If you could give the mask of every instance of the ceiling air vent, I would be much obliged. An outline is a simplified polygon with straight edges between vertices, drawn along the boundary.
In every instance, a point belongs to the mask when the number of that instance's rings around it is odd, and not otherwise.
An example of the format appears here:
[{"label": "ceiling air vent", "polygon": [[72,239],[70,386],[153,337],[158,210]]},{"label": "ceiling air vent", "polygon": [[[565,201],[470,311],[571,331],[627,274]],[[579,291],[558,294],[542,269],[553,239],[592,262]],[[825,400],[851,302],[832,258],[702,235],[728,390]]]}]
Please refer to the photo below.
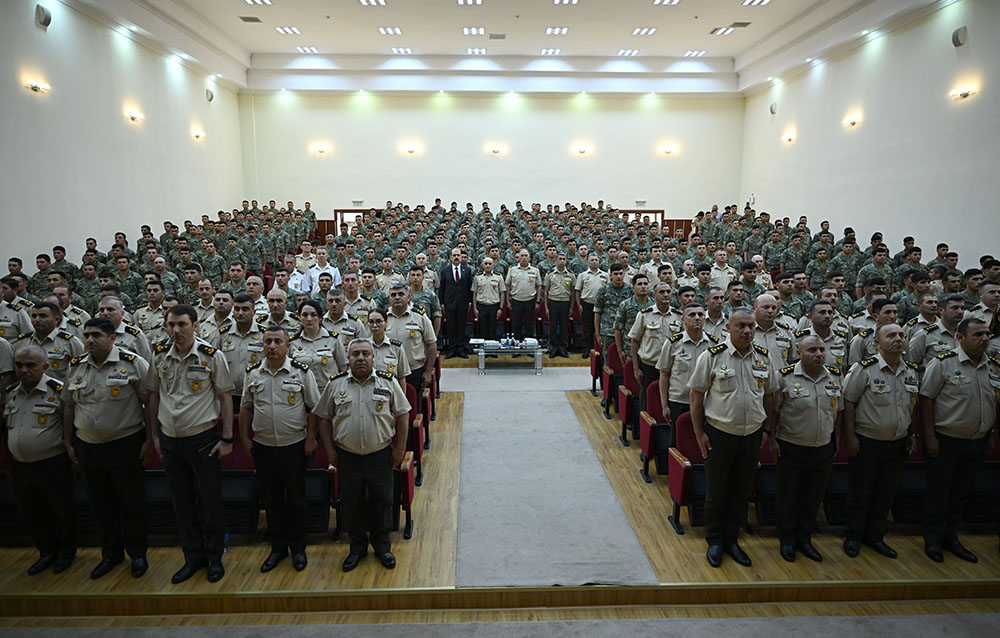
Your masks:
[{"label": "ceiling air vent", "polygon": [[260,23],[262,22],[260,18],[253,16],[240,16],[240,20],[246,23]]},{"label": "ceiling air vent", "polygon": [[503,40],[506,38],[506,34],[492,33],[491,32],[488,36],[489,41],[490,40]]}]

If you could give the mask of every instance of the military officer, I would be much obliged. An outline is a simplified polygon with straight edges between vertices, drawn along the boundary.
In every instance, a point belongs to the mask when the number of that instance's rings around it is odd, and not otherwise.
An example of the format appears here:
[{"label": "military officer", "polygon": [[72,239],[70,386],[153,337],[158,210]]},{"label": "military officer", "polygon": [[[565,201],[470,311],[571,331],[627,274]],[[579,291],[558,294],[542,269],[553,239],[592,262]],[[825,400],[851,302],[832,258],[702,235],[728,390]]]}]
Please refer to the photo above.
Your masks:
[{"label": "military officer", "polygon": [[124,310],[121,300],[116,297],[108,296],[102,298],[98,306],[98,317],[110,319],[116,330],[116,346],[139,355],[149,363],[152,359],[152,353],[147,339],[140,329],[133,325],[126,324],[123,320]]},{"label": "military officer", "polygon": [[848,479],[847,529],[844,550],[849,557],[857,557],[862,542],[870,546],[876,553],[894,559],[897,553],[884,542],[887,515],[901,477],[903,466],[908,454],[908,442],[919,385],[916,366],[902,359],[906,337],[901,327],[893,322],[878,327],[874,342],[878,350],[876,356],[864,358],[851,368],[844,385],[844,438],[849,456]]},{"label": "military officer", "polygon": [[600,269],[600,256],[592,253],[588,258],[588,269],[580,273],[577,277],[575,285],[575,300],[580,311],[583,331],[583,349],[582,358],[589,358],[589,350],[594,347],[595,324],[594,319],[594,307],[598,293],[602,287],[608,283],[608,272]]},{"label": "military officer", "polygon": [[218,349],[221,342],[220,330],[226,326],[233,324],[232,310],[234,303],[234,293],[227,289],[221,289],[215,292],[213,303],[215,313],[199,322],[198,337]]},{"label": "military officer", "polygon": [[943,549],[968,562],[977,562],[977,556],[962,545],[958,537],[958,529],[965,501],[974,490],[977,474],[988,450],[995,450],[998,443],[997,426],[997,405],[1000,398],[1000,358],[986,355],[990,337],[988,324],[976,318],[967,318],[960,322],[957,329],[958,347],[933,357],[927,367],[920,386],[920,412],[925,440],[927,463],[927,492],[925,502],[923,531],[926,555],[936,562],[943,562]]},{"label": "military officer", "polygon": [[0,302],[0,336],[9,342],[15,341],[20,335],[32,332],[30,317],[24,308],[18,304],[7,301],[8,296],[12,297],[19,283],[12,277],[4,277],[2,281],[3,290],[3,298]]},{"label": "military officer", "polygon": [[556,259],[556,267],[544,276],[543,291],[543,297],[546,301],[549,317],[549,355],[551,359],[561,355],[568,358],[569,338],[568,332],[570,306],[574,297],[574,283],[577,277],[566,268],[566,257],[565,253],[558,253]]},{"label": "military officer", "polygon": [[408,270],[408,280],[410,287],[410,301],[413,306],[421,310],[431,318],[436,334],[439,332],[443,315],[440,299],[433,289],[425,288],[425,270],[415,265]]},{"label": "military officer", "polygon": [[541,298],[541,290],[542,282],[538,268],[530,264],[530,254],[527,249],[522,249],[517,253],[518,263],[507,270],[505,282],[506,287],[509,293],[507,297],[515,338],[520,340],[526,337],[534,336],[535,310]]},{"label": "military officer", "polygon": [[964,301],[960,295],[951,295],[942,300],[940,318],[933,324],[922,331],[916,333],[909,342],[906,353],[906,359],[915,364],[922,370],[938,355],[958,348],[957,336],[959,323],[961,322],[965,312]]},{"label": "military officer", "polygon": [[805,316],[810,320],[810,327],[802,330],[797,330],[794,335],[797,352],[800,342],[808,337],[813,336],[819,337],[824,344],[827,365],[836,368],[842,372],[847,362],[849,337],[848,333],[832,328],[833,319],[836,312],[832,304],[826,301],[818,300],[812,304]]},{"label": "military officer", "polygon": [[294,359],[308,366],[321,393],[331,376],[347,369],[346,350],[337,332],[331,332],[322,326],[322,309],[317,301],[307,300],[302,303],[300,311],[301,329],[291,339],[289,353]]},{"label": "military officer", "polygon": [[486,256],[482,261],[483,272],[475,275],[472,284],[472,306],[474,315],[479,321],[479,337],[488,340],[494,340],[498,338],[497,331],[497,324],[502,313],[502,309],[506,304],[505,300],[507,289],[503,276],[494,271],[494,262],[492,258]]},{"label": "military officer", "polygon": [[[374,370],[371,340],[360,338],[352,341],[349,347],[349,370],[335,376],[326,387],[313,411],[318,418],[332,423],[332,434],[325,434],[326,424],[320,426],[330,463],[337,468],[350,541],[350,551],[342,566],[344,572],[354,570],[366,554],[370,543],[384,568],[393,569],[397,562],[391,551],[389,535],[392,520],[393,478],[392,469],[398,466],[405,454],[410,406],[400,385],[390,373]],[[363,506],[367,486],[368,509]],[[366,521],[371,526],[370,533],[366,530]]]},{"label": "military officer", "polygon": [[757,322],[754,334],[754,342],[768,351],[773,370],[779,370],[787,365],[793,356],[792,345],[794,336],[792,326],[776,320],[779,307],[777,300],[769,294],[760,294],[754,304],[754,312]]},{"label": "military officer", "polygon": [[238,295],[233,305],[233,322],[221,328],[219,334],[219,349],[226,360],[234,386],[234,401],[242,395],[243,379],[247,366],[262,360],[264,330],[254,319],[254,309],[252,299],[247,295]]},{"label": "military officer", "polygon": [[672,336],[679,333],[683,330],[681,315],[670,306],[672,292],[669,284],[660,281],[653,288],[654,305],[639,312],[628,334],[635,376],[640,386],[640,409],[645,410],[645,395],[647,386],[660,377],[655,364],[665,342]]},{"label": "military officer", "polygon": [[[177,523],[186,562],[172,577],[171,582],[176,584],[187,580],[206,565],[208,582],[218,582],[225,574],[221,558],[224,550],[225,523],[223,517],[220,458],[232,452],[233,383],[223,353],[203,341],[196,339],[197,311],[189,305],[178,305],[168,312],[166,321],[172,342],[158,344],[148,383],[150,394],[147,412],[154,444],[162,458],[171,489]],[[221,434],[215,427],[220,415],[222,422]]]},{"label": "military officer", "polygon": [[623,362],[631,356],[631,342],[627,335],[640,311],[654,305],[655,301],[649,297],[649,280],[645,274],[639,273],[632,278],[632,286],[633,294],[623,302],[616,313],[615,322],[615,341],[620,355]]},{"label": "military officer", "polygon": [[267,299],[269,310],[268,314],[259,316],[257,320],[261,325],[261,329],[273,326],[282,327],[291,332],[296,330],[301,326],[297,315],[287,310],[288,297],[286,293],[279,289],[273,289],[267,293]]},{"label": "military officer", "polygon": [[409,288],[404,284],[394,284],[389,292],[390,310],[387,317],[386,336],[401,342],[411,370],[406,382],[414,386],[419,397],[423,388],[430,385],[434,372],[434,362],[437,356],[437,339],[431,320],[425,315],[408,304]]},{"label": "military officer", "polygon": [[83,343],[70,333],[60,330],[56,327],[62,315],[58,307],[52,303],[43,301],[33,306],[31,310],[31,318],[34,332],[24,336],[16,341],[13,346],[15,351],[19,350],[29,345],[35,345],[41,347],[46,352],[48,364],[47,374],[60,381],[64,380],[72,359],[83,354],[84,350]]},{"label": "military officer", "polygon": [[767,350],[752,342],[757,320],[751,310],[740,307],[733,310],[728,322],[729,336],[724,342],[709,348],[698,357],[689,381],[692,424],[695,436],[705,461],[706,472],[705,533],[709,547],[706,556],[711,567],[720,567],[725,552],[741,565],[751,566],[751,560],[738,544],[739,529],[744,522],[762,442],[766,433],[764,426],[773,413],[773,392],[777,384],[776,373],[771,366]]},{"label": "military officer", "polygon": [[[705,312],[700,304],[690,303],[683,308],[683,330],[667,339],[664,343],[655,366],[659,372],[659,390],[661,405],[667,407],[671,424],[675,424],[680,415],[690,410],[690,394],[688,383],[696,361],[701,353],[720,342],[716,337],[703,332]],[[671,427],[670,446],[674,446],[676,441],[676,431]]]},{"label": "military officer", "polygon": [[322,320],[322,326],[332,333],[336,331],[343,344],[345,353],[350,340],[356,337],[366,337],[370,335],[366,326],[366,317],[353,317],[346,312],[346,298],[343,289],[331,289],[327,295],[327,311]]},{"label": "military officer", "polygon": [[349,270],[344,272],[343,277],[343,287],[345,299],[345,312],[350,316],[357,318],[367,317],[368,312],[371,308],[378,307],[378,302],[369,297],[366,297],[360,294],[359,289],[360,281],[359,274],[355,271]]},{"label": "military officer", "polygon": [[0,339],[0,386],[5,388],[13,382],[14,376],[14,368],[13,349],[9,342],[4,339]]},{"label": "military officer", "polygon": [[148,545],[145,513],[144,462],[154,450],[152,440],[148,435],[143,403],[148,395],[146,381],[150,366],[143,358],[115,346],[116,335],[113,324],[107,319],[96,318],[88,321],[84,327],[86,354],[74,359],[65,383],[64,396],[64,428],[66,449],[74,465],[79,462],[102,544],[102,559],[91,573],[92,580],[104,576],[123,560],[126,550],[131,560],[130,569],[132,576],[139,579],[149,569],[146,554]]},{"label": "military officer", "polygon": [[598,342],[598,349],[606,360],[608,347],[615,341],[615,318],[620,307],[632,294],[632,288],[624,283],[625,275],[625,267],[620,263],[610,265],[609,276],[609,282],[600,289],[597,295],[594,306],[594,320]]},{"label": "military officer", "polygon": [[146,334],[154,325],[161,324],[163,320],[163,310],[161,306],[165,295],[165,291],[163,281],[155,280],[146,283],[145,287],[146,291],[147,303],[140,305],[133,310],[133,316],[136,326]]},{"label": "military officer", "polygon": [[878,330],[882,325],[895,324],[897,317],[897,305],[887,298],[883,297],[873,301],[872,307],[876,323],[874,328],[863,328],[856,333],[849,344],[848,351],[848,361],[851,366],[861,360],[871,358],[878,354],[878,346],[876,342]]},{"label": "military officer", "polygon": [[72,491],[71,465],[63,441],[62,400],[63,384],[46,373],[48,367],[45,350],[30,344],[14,354],[15,371],[18,382],[4,389],[3,427],[10,456],[10,478],[12,491],[26,529],[41,556],[28,568],[28,575],[36,575],[52,567],[55,574],[65,572],[72,564],[76,551],[76,525]]},{"label": "military officer", "polygon": [[778,378],[778,389],[775,395],[775,410],[778,414],[777,421],[771,428],[770,446],[777,465],[776,507],[781,557],[793,563],[798,549],[810,560],[821,562],[822,556],[811,543],[811,536],[816,530],[816,513],[825,495],[841,426],[843,409],[841,371],[835,366],[827,365],[826,343],[820,336],[809,334],[799,338],[796,345],[797,363],[781,369]]},{"label": "military officer", "polygon": [[[307,566],[306,545],[306,460],[317,448],[316,434],[318,419],[311,411],[320,397],[314,376],[308,365],[289,356],[289,338],[284,328],[273,326],[264,332],[264,358],[248,365],[240,409],[239,425],[242,443],[247,454],[252,454],[265,503],[271,552],[259,569],[264,573],[272,570],[291,552],[293,568],[300,572]],[[319,311],[315,302],[306,300],[305,304],[316,314],[314,322],[318,327]]]},{"label": "military officer", "polygon": [[373,308],[368,314],[368,327],[371,337],[374,360],[373,365],[376,371],[384,371],[396,377],[401,386],[406,382],[406,378],[411,374],[411,369],[402,344],[399,340],[387,338],[385,332],[389,313],[380,308]]}]

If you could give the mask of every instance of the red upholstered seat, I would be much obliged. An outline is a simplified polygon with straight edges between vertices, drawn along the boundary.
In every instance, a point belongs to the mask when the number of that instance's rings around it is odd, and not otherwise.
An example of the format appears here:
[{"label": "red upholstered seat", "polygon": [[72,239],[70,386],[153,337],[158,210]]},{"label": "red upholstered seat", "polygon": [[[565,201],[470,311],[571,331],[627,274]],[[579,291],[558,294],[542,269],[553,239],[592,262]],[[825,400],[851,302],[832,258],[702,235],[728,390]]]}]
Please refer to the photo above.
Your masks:
[{"label": "red upholstered seat", "polygon": [[646,410],[642,411],[639,416],[640,444],[640,459],[643,464],[640,474],[646,483],[652,483],[652,479],[649,473],[649,463],[657,454],[656,444],[658,428],[670,428],[669,420],[665,416],[662,408],[659,391],[659,379],[648,385],[646,396]]},{"label": "red upholstered seat", "polygon": [[417,398],[417,392],[414,386],[407,382],[405,389],[407,401],[410,405],[407,450],[412,452],[416,468],[415,486],[420,486],[422,482],[422,462],[424,447],[423,415],[421,413],[421,405]]},{"label": "red upholstered seat", "polygon": [[604,413],[605,418],[611,420],[611,406],[617,399],[617,386],[622,383],[623,375],[623,363],[616,343],[612,343],[609,347],[607,357],[602,370],[602,378],[601,382],[603,395]]},{"label": "red upholstered seat", "polygon": [[704,524],[703,516],[705,492],[704,459],[694,436],[690,413],[685,412],[678,419],[675,425],[676,437],[676,446],[670,449],[669,486],[671,497],[674,502],[673,511],[668,520],[677,534],[683,534],[684,530],[680,520],[680,507],[687,507],[692,527]]},{"label": "red upholstered seat", "polygon": [[619,439],[625,447],[629,445],[627,435],[629,428],[636,424],[638,417],[638,403],[640,388],[639,383],[635,376],[633,360],[629,358],[623,363],[623,383],[618,386],[617,394],[618,398],[617,410],[622,425]]}]

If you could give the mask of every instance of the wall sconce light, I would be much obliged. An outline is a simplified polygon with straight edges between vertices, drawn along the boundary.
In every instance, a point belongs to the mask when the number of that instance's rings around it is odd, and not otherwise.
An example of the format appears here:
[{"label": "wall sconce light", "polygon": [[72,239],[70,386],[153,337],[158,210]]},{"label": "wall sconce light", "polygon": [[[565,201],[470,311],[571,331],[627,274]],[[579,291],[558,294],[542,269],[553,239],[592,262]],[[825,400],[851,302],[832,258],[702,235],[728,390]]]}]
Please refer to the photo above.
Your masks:
[{"label": "wall sconce light", "polygon": [[411,141],[405,141],[400,144],[399,149],[402,154],[406,156],[413,156],[422,154],[423,150],[422,146],[419,142]]},{"label": "wall sconce light", "polygon": [[976,94],[975,88],[971,87],[960,87],[953,90],[949,92],[949,96],[956,100],[962,100],[966,99],[971,96]]},{"label": "wall sconce light", "polygon": [[310,151],[312,154],[322,156],[330,153],[332,149],[330,145],[325,143],[315,143],[310,146]]},{"label": "wall sconce light", "polygon": [[507,153],[508,147],[506,143],[498,141],[489,141],[484,144],[483,150],[486,154],[497,156],[502,155]]},{"label": "wall sconce light", "polygon": [[671,145],[667,144],[669,145],[664,145],[660,147],[660,153],[669,157],[670,156],[678,152],[678,147],[675,145]]},{"label": "wall sconce light", "polygon": [[862,122],[862,116],[859,114],[850,114],[842,121],[843,125],[847,128],[851,128],[855,127]]},{"label": "wall sconce light", "polygon": [[572,150],[578,155],[585,156],[591,154],[593,150],[591,146],[586,144],[579,144],[574,146]]},{"label": "wall sconce light", "polygon": [[145,115],[141,112],[136,110],[126,112],[125,117],[132,122],[138,122],[144,119]]},{"label": "wall sconce light", "polygon": [[204,131],[200,129],[196,129],[192,131],[192,135],[194,139],[199,140],[203,139],[206,135]]},{"label": "wall sconce light", "polygon": [[783,134],[782,139],[785,143],[790,144],[794,142],[796,138],[796,135],[794,131],[787,131]]},{"label": "wall sconce light", "polygon": [[45,82],[33,79],[32,79],[25,82],[25,87],[33,92],[38,93],[43,93],[47,92],[50,88],[49,84]]},{"label": "wall sconce light", "polygon": [[490,149],[492,154],[497,154],[501,153],[501,149],[498,147],[495,146]]}]

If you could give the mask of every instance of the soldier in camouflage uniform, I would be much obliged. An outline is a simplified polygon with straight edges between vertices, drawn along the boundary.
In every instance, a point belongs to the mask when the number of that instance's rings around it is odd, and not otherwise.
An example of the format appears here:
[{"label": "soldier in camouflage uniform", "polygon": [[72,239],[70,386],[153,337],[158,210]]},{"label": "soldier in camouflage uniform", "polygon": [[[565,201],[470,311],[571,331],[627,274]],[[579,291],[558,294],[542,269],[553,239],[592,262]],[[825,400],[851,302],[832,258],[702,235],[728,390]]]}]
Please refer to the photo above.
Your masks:
[{"label": "soldier in camouflage uniform", "polygon": [[228,269],[228,264],[226,260],[216,252],[216,246],[213,240],[208,240],[205,244],[205,253],[201,258],[202,275],[210,280],[217,289],[222,284]]},{"label": "soldier in camouflage uniform", "polygon": [[615,322],[619,309],[633,294],[632,288],[624,283],[624,268],[620,263],[611,264],[609,275],[610,279],[608,283],[601,287],[597,295],[594,306],[594,312],[595,320],[598,324],[599,341],[603,357],[607,357],[608,346],[615,341]]},{"label": "soldier in camouflage uniform", "polygon": [[636,316],[644,309],[655,305],[654,301],[650,299],[648,293],[650,284],[648,277],[640,273],[633,277],[632,287],[633,295],[623,301],[618,309],[614,324],[615,340],[623,363],[630,355],[630,344],[627,335],[635,321]]}]

